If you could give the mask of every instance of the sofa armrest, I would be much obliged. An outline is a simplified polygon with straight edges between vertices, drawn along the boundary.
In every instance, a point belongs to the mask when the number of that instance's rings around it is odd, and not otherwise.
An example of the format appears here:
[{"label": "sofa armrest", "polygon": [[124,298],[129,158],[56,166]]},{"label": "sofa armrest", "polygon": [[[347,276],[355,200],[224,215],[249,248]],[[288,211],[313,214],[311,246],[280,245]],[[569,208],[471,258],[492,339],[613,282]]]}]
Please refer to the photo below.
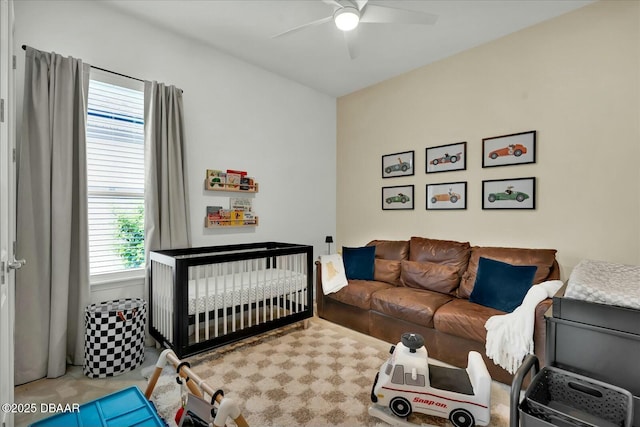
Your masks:
[{"label": "sofa armrest", "polygon": [[540,363],[540,367],[544,367],[546,363],[545,359],[546,339],[546,323],[544,315],[551,305],[553,300],[551,298],[547,298],[538,304],[535,311],[534,328],[534,352]]},{"label": "sofa armrest", "polygon": [[322,270],[320,261],[316,259],[315,263],[316,269],[316,285],[315,294],[317,314],[319,317],[323,317],[324,313],[324,309],[323,302],[324,294],[322,286],[322,279],[321,274]]}]

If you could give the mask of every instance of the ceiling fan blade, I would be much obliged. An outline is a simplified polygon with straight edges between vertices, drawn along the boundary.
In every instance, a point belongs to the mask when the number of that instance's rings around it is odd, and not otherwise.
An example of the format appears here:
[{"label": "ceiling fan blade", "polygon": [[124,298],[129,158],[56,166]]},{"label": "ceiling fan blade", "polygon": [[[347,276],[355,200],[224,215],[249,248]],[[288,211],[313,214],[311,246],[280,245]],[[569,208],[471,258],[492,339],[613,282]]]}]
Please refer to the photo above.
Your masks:
[{"label": "ceiling fan blade", "polygon": [[328,5],[340,8],[344,6],[341,4],[336,0],[322,0],[323,2],[324,3]]},{"label": "ceiling fan blade", "polygon": [[431,25],[437,21],[438,16],[430,13],[393,8],[378,5],[368,4],[365,8],[360,20],[363,23],[390,23]]},{"label": "ceiling fan blade", "polygon": [[353,0],[357,6],[358,10],[362,11],[364,7],[365,7],[368,2],[368,0]]},{"label": "ceiling fan blade", "polygon": [[272,36],[272,38],[275,38],[296,32],[305,28],[306,28],[319,25],[333,20],[333,16],[329,16],[324,18],[323,18],[307,23],[301,25],[290,29],[278,34]]},{"label": "ceiling fan blade", "polygon": [[348,31],[343,32],[346,45],[350,59],[355,59],[359,54],[358,30],[356,27],[354,30]]}]

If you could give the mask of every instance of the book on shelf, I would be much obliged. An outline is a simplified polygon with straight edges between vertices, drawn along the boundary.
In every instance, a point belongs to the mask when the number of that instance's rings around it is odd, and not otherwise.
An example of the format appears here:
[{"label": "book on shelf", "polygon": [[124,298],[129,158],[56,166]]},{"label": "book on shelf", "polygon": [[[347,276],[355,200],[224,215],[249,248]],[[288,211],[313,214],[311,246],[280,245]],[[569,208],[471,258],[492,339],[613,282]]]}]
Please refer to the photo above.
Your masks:
[{"label": "book on shelf", "polygon": [[240,185],[241,176],[239,175],[240,174],[227,172],[226,174],[226,178],[227,188],[232,189],[239,189]]},{"label": "book on shelf", "polygon": [[236,197],[233,197],[229,198],[229,207],[230,209],[234,209],[246,211],[252,211],[252,199],[250,198]]},{"label": "book on shelf", "polygon": [[231,225],[237,226],[240,225],[244,225],[244,216],[245,212],[242,210],[231,210]]},{"label": "book on shelf", "polygon": [[254,180],[252,177],[243,176],[245,177],[241,177],[240,185],[240,189],[246,191],[255,191]]},{"label": "book on shelf", "polygon": [[256,223],[256,218],[253,212],[247,211],[245,211],[244,214],[244,225],[255,225]]},{"label": "book on shelf", "polygon": [[226,182],[226,173],[220,170],[214,170],[208,169],[206,175],[205,188],[208,189],[221,188],[219,189],[225,188]]}]

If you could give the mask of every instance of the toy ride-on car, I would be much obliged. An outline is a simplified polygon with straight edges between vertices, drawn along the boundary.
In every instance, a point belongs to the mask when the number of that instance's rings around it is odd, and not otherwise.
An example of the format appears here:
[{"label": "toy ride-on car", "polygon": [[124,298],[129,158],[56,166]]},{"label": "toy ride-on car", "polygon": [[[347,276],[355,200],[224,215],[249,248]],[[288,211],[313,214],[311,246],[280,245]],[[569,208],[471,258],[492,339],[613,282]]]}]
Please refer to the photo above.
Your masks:
[{"label": "toy ride-on car", "polygon": [[375,377],[371,394],[372,404],[369,409],[369,414],[395,425],[414,425],[405,419],[413,412],[449,419],[455,427],[487,426],[490,420],[491,378],[482,357],[478,352],[472,351],[468,353],[468,365],[466,369],[451,368],[429,364],[423,337],[419,334],[405,333],[397,345],[390,348],[391,355]]}]

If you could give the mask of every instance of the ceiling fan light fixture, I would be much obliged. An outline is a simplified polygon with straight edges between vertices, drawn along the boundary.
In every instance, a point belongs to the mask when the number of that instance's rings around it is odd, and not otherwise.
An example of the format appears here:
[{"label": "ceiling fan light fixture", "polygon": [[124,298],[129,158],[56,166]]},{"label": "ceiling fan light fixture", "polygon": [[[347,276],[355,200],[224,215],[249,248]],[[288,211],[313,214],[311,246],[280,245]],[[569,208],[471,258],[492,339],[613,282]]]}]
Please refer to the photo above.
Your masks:
[{"label": "ceiling fan light fixture", "polygon": [[350,31],[354,29],[358,26],[360,18],[360,14],[358,10],[354,7],[349,6],[345,6],[337,10],[334,14],[334,21],[337,27],[338,28],[343,31]]}]

